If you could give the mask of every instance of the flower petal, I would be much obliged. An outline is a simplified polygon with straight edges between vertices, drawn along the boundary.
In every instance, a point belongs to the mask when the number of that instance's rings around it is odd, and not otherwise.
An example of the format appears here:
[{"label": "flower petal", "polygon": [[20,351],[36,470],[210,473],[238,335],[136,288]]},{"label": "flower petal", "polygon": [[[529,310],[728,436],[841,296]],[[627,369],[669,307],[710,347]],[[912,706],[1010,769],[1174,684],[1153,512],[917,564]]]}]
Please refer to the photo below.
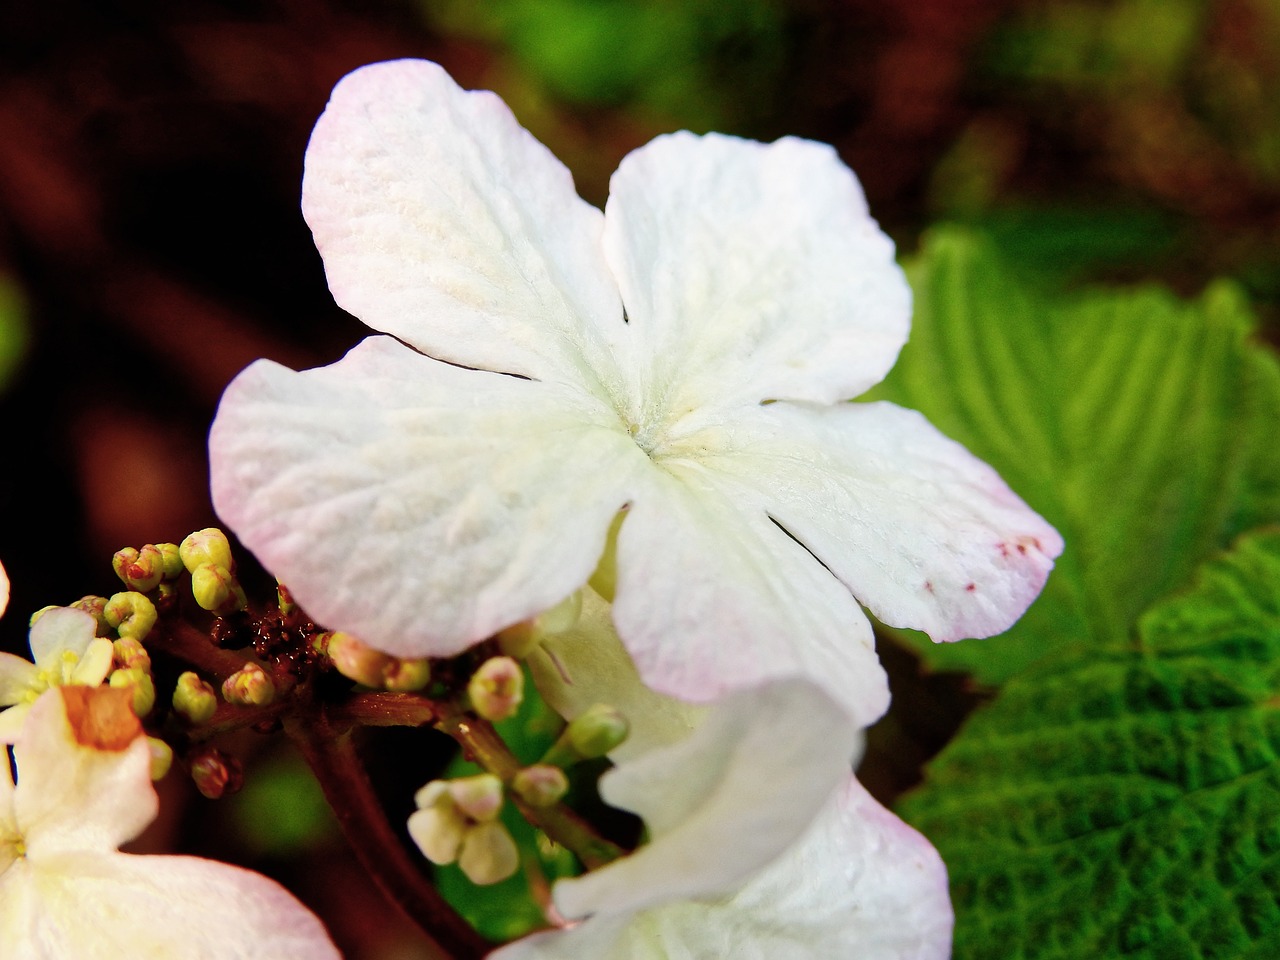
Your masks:
[{"label": "flower petal", "polygon": [[649,474],[650,483],[633,502],[619,532],[617,593],[613,609],[614,623],[644,682],[663,694],[695,702],[710,702],[729,692],[783,677],[808,677],[844,705],[856,725],[868,726],[886,710],[889,697],[886,677],[875,652],[871,625],[846,588],[762,512],[744,511],[716,483],[718,478],[695,463],[673,460]]},{"label": "flower petal", "polygon": [[19,703],[27,692],[36,688],[40,670],[32,662],[10,653],[0,651],[0,707]]},{"label": "flower petal", "polygon": [[157,816],[158,800],[150,778],[151,756],[140,726],[129,705],[128,691],[99,688],[65,687],[48,690],[33,704],[14,747],[18,778],[14,799],[15,818],[32,859],[68,850],[112,850],[137,836]]},{"label": "flower petal", "polygon": [[1039,594],[1064,544],[1056,531],[1008,488],[993,469],[938,432],[922,415],[884,402],[826,407],[781,403],[756,408],[730,426],[685,441],[703,446],[702,464],[728,484],[729,496],[768,514],[816,555],[880,620],[892,626],[924,630],[937,642],[989,636],[1007,629]]},{"label": "flower petal", "polygon": [[517,123],[507,106],[492,92],[463,92],[438,64],[404,60],[366,66],[346,76],[337,86],[310,139],[305,162],[303,209],[323,258],[331,290],[337,303],[377,330],[396,335],[430,356],[471,367],[591,386],[617,389],[609,342],[625,334],[620,300],[600,249],[601,213],[577,197],[569,170]]},{"label": "flower petal", "polygon": [[715,705],[691,736],[676,744],[651,751],[606,773],[600,782],[601,797],[610,804],[642,816],[653,840],[636,852],[584,876],[558,883],[553,894],[559,911],[569,917],[640,910],[661,902],[730,893],[800,836],[836,786],[847,777],[856,732],[843,709],[808,681],[790,680],[740,692]]},{"label": "flower petal", "polygon": [[629,721],[629,736],[608,755],[614,762],[622,762],[658,748],[679,742],[690,735],[709,709],[662,695],[643,684],[628,653],[617,636],[610,615],[610,605],[588,586],[583,592],[583,608],[577,624],[569,630],[543,638],[527,660],[540,695],[549,706],[566,719],[572,719],[597,704],[605,704],[618,710]]},{"label": "flower petal", "polygon": [[7,608],[10,595],[10,582],[2,563],[0,563],[0,615],[3,615]]},{"label": "flower petal", "polygon": [[277,883],[249,871],[209,860],[179,856],[138,856],[116,853],[81,853],[68,851],[30,866],[27,887],[40,890],[25,906],[25,917],[0,907],[0,931],[6,932],[23,923],[28,934],[18,943],[20,960],[114,960],[121,957],[179,957],[197,960],[250,960],[254,958],[287,958],[301,960],[341,960],[320,921]]},{"label": "flower petal", "polygon": [[626,157],[612,179],[605,219],[604,244],[644,360],[652,366],[643,376],[654,407],[675,418],[690,410],[784,398],[831,402],[857,396],[882,379],[894,363],[909,331],[910,291],[889,240],[870,217],[860,185],[830,146],[791,137],[767,145],[716,134],[700,137],[685,132],[659,137]]},{"label": "flower petal", "polygon": [[536,934],[491,954],[492,960],[624,960],[679,957],[683,960],[811,960],[816,957],[856,957],[860,960],[946,960],[950,955],[953,917],[948,895],[946,870],[929,842],[873,800],[852,777],[846,786],[836,791],[802,839],[729,898],[668,903],[637,913],[600,913],[572,929]]},{"label": "flower petal", "polygon": [[610,410],[565,387],[451,366],[422,356],[387,337],[365,340],[335,365],[299,373],[261,360],[239,375],[225,393],[210,436],[213,501],[219,515],[318,622],[354,633],[372,646],[400,655],[451,655],[499,629],[548,609],[587,581],[604,548],[607,529],[626,496],[629,474],[648,464]]},{"label": "flower petal", "polygon": [[95,619],[85,611],[66,607],[59,607],[44,612],[30,629],[29,642],[35,663],[41,667],[46,667],[59,660],[63,652],[71,652],[80,658],[95,636],[97,627]]}]

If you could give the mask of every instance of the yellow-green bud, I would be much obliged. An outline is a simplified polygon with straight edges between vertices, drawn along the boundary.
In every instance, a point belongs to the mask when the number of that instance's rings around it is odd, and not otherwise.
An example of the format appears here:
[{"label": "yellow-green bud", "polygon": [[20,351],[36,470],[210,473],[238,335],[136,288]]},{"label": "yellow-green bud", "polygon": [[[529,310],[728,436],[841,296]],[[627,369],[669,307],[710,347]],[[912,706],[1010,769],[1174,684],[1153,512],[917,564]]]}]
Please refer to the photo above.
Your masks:
[{"label": "yellow-green bud", "polygon": [[126,688],[131,690],[133,711],[139,717],[145,717],[154,706],[156,695],[154,683],[150,674],[139,668],[121,668],[112,672],[109,678],[109,685],[113,688]]},{"label": "yellow-green bud", "polygon": [[292,614],[297,608],[296,602],[293,600],[292,595],[286,585],[281,582],[277,581],[277,602],[280,613],[285,616]]},{"label": "yellow-green bud", "polygon": [[152,781],[158,781],[166,775],[172,766],[173,754],[172,748],[164,741],[157,738],[148,736],[147,743],[151,757],[150,774]]},{"label": "yellow-green bud", "polygon": [[596,704],[571,721],[543,758],[543,763],[564,767],[585,759],[592,759],[606,755],[625,740],[629,732],[629,724],[625,717],[613,707]]},{"label": "yellow-green bud", "polygon": [[217,705],[217,696],[212,686],[203,680],[194,672],[188,671],[180,674],[175,687],[172,702],[174,710],[193,724],[202,724],[213,718]]},{"label": "yellow-green bud", "polygon": [[195,567],[191,574],[191,584],[193,596],[199,606],[220,616],[224,616],[238,610],[244,609],[247,603],[243,589],[227,567],[212,563],[205,563]]},{"label": "yellow-green bud", "polygon": [[230,703],[243,706],[263,707],[269,705],[274,700],[275,686],[270,676],[257,664],[249,663],[226,679],[222,686],[223,697]]},{"label": "yellow-green bud", "polygon": [[161,555],[163,568],[163,580],[170,581],[177,579],[186,569],[182,560],[179,545],[172,543],[162,543],[154,545]]},{"label": "yellow-green bud", "polygon": [[159,584],[164,574],[164,559],[162,553],[156,546],[148,544],[139,550],[131,547],[117,551],[113,558],[113,568],[122,581],[129,589],[147,593]]},{"label": "yellow-green bud", "polygon": [[104,612],[107,602],[107,598],[94,595],[88,595],[71,604],[72,608],[82,610],[93,616],[98,624],[97,635],[102,636],[111,631],[111,625],[107,622]]},{"label": "yellow-green bud", "polygon": [[116,629],[120,637],[131,637],[140,641],[144,639],[154,625],[157,619],[157,612],[151,600],[141,593],[131,591],[114,594],[106,603],[103,613],[108,624]]},{"label": "yellow-green bud", "polygon": [[512,781],[512,789],[531,806],[542,807],[553,805],[563,798],[569,789],[569,782],[563,770],[558,767],[547,764],[537,764],[519,770]]},{"label": "yellow-green bud", "polygon": [[469,880],[478,885],[487,885],[500,882],[514,875],[519,865],[519,856],[515,842],[506,827],[499,821],[478,824],[467,831],[463,839],[458,858],[458,865]]},{"label": "yellow-green bud", "polygon": [[341,631],[327,633],[326,650],[336,669],[344,676],[367,687],[380,688],[393,658],[368,646],[352,635]]},{"label": "yellow-green bud", "polygon": [[187,570],[194,574],[197,568],[206,564],[212,564],[230,571],[234,571],[234,564],[228,539],[220,529],[211,527],[190,534],[182,542],[179,547],[180,558]]},{"label": "yellow-green bud", "polygon": [[384,672],[383,686],[390,692],[412,692],[423,689],[430,681],[431,671],[429,660],[425,658],[406,659],[392,658]]},{"label": "yellow-green bud", "polygon": [[488,659],[475,671],[468,683],[468,695],[475,711],[480,716],[491,721],[499,721],[514,715],[522,702],[524,689],[524,674],[519,664],[512,657],[502,656]]},{"label": "yellow-green bud", "polygon": [[151,660],[147,651],[140,641],[132,637],[127,636],[114,640],[113,645],[113,660],[120,668],[137,668],[149,673],[151,669]]}]

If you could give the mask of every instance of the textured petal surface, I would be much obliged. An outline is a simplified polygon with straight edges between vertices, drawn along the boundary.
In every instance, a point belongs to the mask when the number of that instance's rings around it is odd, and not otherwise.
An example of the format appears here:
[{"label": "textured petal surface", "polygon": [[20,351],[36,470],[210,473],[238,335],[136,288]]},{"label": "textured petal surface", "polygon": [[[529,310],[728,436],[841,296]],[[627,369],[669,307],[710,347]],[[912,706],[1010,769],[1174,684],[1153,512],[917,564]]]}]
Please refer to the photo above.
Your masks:
[{"label": "textured petal surface", "polygon": [[609,604],[590,587],[586,587],[580,619],[572,629],[545,638],[526,660],[544,701],[566,719],[572,719],[596,704],[606,704],[619,710],[631,725],[627,739],[608,756],[620,763],[660,747],[677,743],[690,735],[709,709],[659,694],[643,684],[632,661],[613,628]]},{"label": "textured petal surface", "polygon": [[550,607],[587,581],[603,550],[607,528],[626,498],[632,473],[649,465],[608,408],[558,385],[459,368],[424,357],[388,337],[367,339],[335,365],[299,373],[262,360],[238,376],[224,395],[210,438],[213,500],[220,516],[321,624],[349,631],[387,652],[408,655],[450,655],[500,629]]},{"label": "textured petal surface", "polygon": [[[22,894],[10,905],[8,895],[0,897],[0,931],[26,930],[27,934],[16,940],[15,960],[117,960],[124,957],[152,960],[340,960],[320,921],[277,884],[252,872],[204,859],[173,856],[135,856],[117,853],[65,853],[38,863],[24,863],[12,884]],[[12,943],[6,940],[6,958]]]},{"label": "textured petal surface", "polygon": [[638,341],[647,408],[635,412],[640,419],[677,419],[692,410],[786,398],[831,402],[856,396],[883,379],[909,334],[910,290],[894,258],[893,245],[870,218],[860,184],[830,146],[793,138],[765,144],[714,134],[698,137],[686,132],[660,137],[626,157],[613,177],[606,212],[605,247]]},{"label": "textured petal surface", "polygon": [[847,589],[761,511],[741,510],[714,474],[695,463],[671,460],[660,464],[666,469],[650,471],[646,488],[632,503],[618,538],[618,583],[612,618],[645,683],[664,694],[695,702],[709,702],[731,691],[790,676],[808,677],[845,705],[854,723],[867,727],[885,711],[889,697],[886,678],[875,651],[871,626]]},{"label": "textured petal surface", "polygon": [[701,462],[727,485],[728,497],[766,512],[809,549],[884,623],[926,631],[936,642],[988,636],[1007,630],[1039,593],[1063,545],[1057,532],[1008,488],[994,470],[939,433],[920,414],[886,403],[837,405],[832,407],[779,403],[757,408],[730,426],[685,439],[689,445],[702,445]]},{"label": "textured petal surface", "polygon": [[[43,694],[31,708],[13,750],[19,778],[14,797],[15,818],[31,857],[40,858],[62,851],[113,850],[137,836],[157,815],[158,800],[150,778],[150,752],[136,719],[130,713],[128,726],[119,735],[133,734],[121,749],[101,749],[81,743],[69,719],[65,697],[78,695],[64,688],[56,688]],[[116,718],[105,716],[107,723],[114,723]],[[110,696],[117,691],[100,691]]]},{"label": "textured petal surface", "polygon": [[348,75],[337,86],[312,135],[305,161],[303,209],[323,258],[331,290],[338,304],[377,330],[394,334],[430,356],[467,366],[588,386],[605,394],[618,388],[609,342],[625,334],[620,300],[601,251],[602,214],[576,196],[569,170],[517,123],[507,106],[490,91],[465,92],[435,63],[408,60],[370,65]]},{"label": "textured petal surface", "polygon": [[950,956],[952,917],[944,865],[926,840],[871,798],[855,779],[834,795],[802,839],[730,898],[670,903],[635,914],[599,913],[575,929],[539,934],[508,946],[492,955],[498,960],[720,960],[813,960],[817,958],[856,958],[860,960],[945,960]]},{"label": "textured petal surface", "polygon": [[834,788],[847,778],[856,735],[844,710],[805,681],[784,681],[734,695],[715,705],[690,737],[672,746],[656,749],[610,771],[600,781],[601,796],[611,805],[640,814],[650,832],[651,842],[629,856],[579,878],[559,882],[553,892],[558,909],[568,917],[639,910],[664,901],[730,893],[802,835]]},{"label": "textured petal surface", "polygon": [[80,657],[94,638],[97,626],[93,617],[85,611],[60,607],[45,612],[30,629],[29,642],[35,663],[42,667],[48,666],[58,661],[63,651],[68,651]]}]

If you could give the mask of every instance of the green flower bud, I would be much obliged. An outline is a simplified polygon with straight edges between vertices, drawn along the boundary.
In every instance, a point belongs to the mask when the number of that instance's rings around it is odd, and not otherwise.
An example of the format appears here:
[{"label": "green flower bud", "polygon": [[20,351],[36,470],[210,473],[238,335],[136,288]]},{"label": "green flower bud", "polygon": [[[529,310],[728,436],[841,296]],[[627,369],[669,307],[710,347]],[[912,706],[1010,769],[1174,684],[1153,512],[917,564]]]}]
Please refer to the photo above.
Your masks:
[{"label": "green flower bud", "polygon": [[133,591],[114,594],[106,603],[103,614],[108,624],[116,629],[120,637],[131,637],[140,641],[144,639],[154,625],[157,619],[157,612],[153,602],[143,594]]},{"label": "green flower bud", "polygon": [[162,560],[162,572],[164,581],[172,581],[178,578],[186,569],[182,560],[179,545],[172,543],[161,543],[153,545],[160,553]]},{"label": "green flower bud", "polygon": [[286,585],[281,582],[277,581],[277,602],[280,613],[286,617],[296,611],[297,607],[296,603]]},{"label": "green flower bud", "polygon": [[113,569],[128,588],[140,592],[147,592],[153,589],[160,583],[164,573],[164,559],[162,553],[156,546],[148,544],[139,550],[130,547],[117,551],[113,558]]},{"label": "green flower bud", "polygon": [[512,657],[502,656],[488,659],[477,669],[468,682],[467,692],[475,712],[480,716],[491,721],[499,721],[514,715],[522,702],[524,689],[524,674],[519,664]]},{"label": "green flower bud", "polygon": [[188,671],[181,674],[177,681],[172,700],[173,709],[194,725],[203,724],[212,718],[217,708],[217,696],[212,686],[203,680],[194,672]]},{"label": "green flower bud", "polygon": [[172,748],[164,741],[157,738],[148,736],[147,743],[151,757],[150,774],[152,781],[157,781],[166,776],[172,765],[173,757]]},{"label": "green flower bud", "polygon": [[126,636],[113,641],[113,659],[116,665],[122,668],[137,668],[149,673],[151,669],[151,659],[145,647],[135,638]]},{"label": "green flower bud", "polygon": [[233,571],[234,563],[229,542],[225,534],[217,528],[206,528],[186,536],[179,547],[179,554],[182,562],[188,571],[194,574],[198,567],[209,564]]},{"label": "green flower bud", "polygon": [[551,806],[563,798],[569,789],[569,782],[563,770],[558,767],[547,764],[536,764],[519,770],[512,781],[512,789],[523,799],[532,806],[537,807]]},{"label": "green flower bud", "polygon": [[585,759],[592,759],[606,755],[622,743],[629,733],[629,724],[625,717],[614,708],[597,703],[571,721],[543,758],[542,763],[564,767]]},{"label": "green flower bud", "polygon": [[108,622],[104,614],[107,598],[94,595],[88,595],[71,604],[71,608],[83,610],[93,616],[98,624],[97,636],[104,636],[111,631],[112,627]]},{"label": "green flower bud", "polygon": [[269,705],[275,698],[275,686],[270,676],[257,664],[249,663],[226,679],[222,686],[223,697],[230,703],[243,706],[263,707]]},{"label": "green flower bud", "polygon": [[155,686],[150,674],[139,668],[121,668],[112,672],[108,681],[111,688],[124,689],[131,689],[133,711],[139,717],[145,717],[154,706],[156,698]]},{"label": "green flower bud", "polygon": [[407,659],[392,658],[384,672],[383,686],[390,692],[412,692],[423,689],[430,681],[431,669],[429,660],[425,658]]},{"label": "green flower bud", "polygon": [[500,882],[514,875],[519,865],[518,849],[510,833],[501,822],[494,821],[477,825],[466,831],[458,858],[458,865],[469,880],[478,885],[488,885]]},{"label": "green flower bud", "polygon": [[246,608],[247,602],[243,589],[227,567],[211,563],[205,563],[195,567],[191,574],[191,584],[193,596],[198,604],[204,609],[221,616]]}]

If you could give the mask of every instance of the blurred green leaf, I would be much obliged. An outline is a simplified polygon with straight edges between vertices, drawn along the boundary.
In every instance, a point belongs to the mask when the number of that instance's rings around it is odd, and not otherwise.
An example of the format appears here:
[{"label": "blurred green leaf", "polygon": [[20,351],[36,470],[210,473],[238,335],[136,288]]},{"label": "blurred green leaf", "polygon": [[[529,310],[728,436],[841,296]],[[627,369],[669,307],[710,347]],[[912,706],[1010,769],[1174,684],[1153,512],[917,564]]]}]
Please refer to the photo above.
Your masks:
[{"label": "blurred green leaf", "polygon": [[25,313],[25,306],[17,287],[0,276],[0,390],[4,389],[11,377],[16,371],[26,350],[29,336]]},{"label": "blurred green leaf", "polygon": [[241,791],[224,801],[238,841],[256,856],[288,857],[336,839],[338,835],[337,823],[315,777],[302,759],[292,752],[276,754],[255,764]]},{"label": "blurred green leaf", "polygon": [[1096,650],[1082,645],[1009,682],[994,703],[978,712],[929,768],[926,786],[903,803],[903,813],[935,843],[948,865],[957,914],[956,957],[999,960],[1097,957],[1270,959],[1280,955],[1280,606],[1280,529],[1242,538],[1235,550],[1204,568],[1193,589],[1154,608],[1143,617],[1136,641]]},{"label": "blurred green leaf", "polygon": [[1280,418],[1280,378],[1274,356],[1248,339],[1254,323],[1241,296],[1228,284],[1213,285],[1198,301],[1183,303],[1162,289],[1094,290],[1069,296],[1049,293],[1013,276],[990,244],[968,231],[936,230],[908,271],[917,298],[911,339],[888,380],[869,395],[923,411],[939,428],[995,467],[1012,488],[1059,529],[1068,544],[1041,597],[1011,630],[997,638],[935,646],[918,635],[903,634],[935,667],[968,671],[984,682],[999,684],[1059,644],[1103,646],[1125,641],[1144,608],[1185,581],[1197,565],[1245,529],[1280,518],[1280,458],[1275,454],[1274,429]]}]

